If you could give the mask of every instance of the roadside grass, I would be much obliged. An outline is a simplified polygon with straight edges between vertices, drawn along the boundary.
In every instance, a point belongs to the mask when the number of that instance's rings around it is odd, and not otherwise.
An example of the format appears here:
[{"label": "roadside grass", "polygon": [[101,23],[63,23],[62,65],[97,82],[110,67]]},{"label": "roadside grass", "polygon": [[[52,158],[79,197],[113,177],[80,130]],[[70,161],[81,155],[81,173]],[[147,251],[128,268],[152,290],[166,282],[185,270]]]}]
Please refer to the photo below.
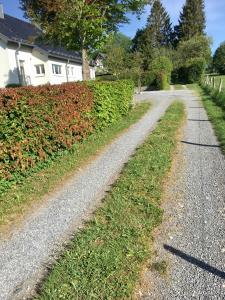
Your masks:
[{"label": "roadside grass", "polygon": [[207,112],[209,118],[212,124],[219,141],[222,149],[225,154],[225,114],[224,110],[213,101],[212,97],[206,94],[200,86],[196,84],[192,84],[194,85],[188,85],[189,88],[197,92],[200,96],[202,100],[204,106]]},{"label": "roadside grass", "polygon": [[160,207],[160,201],[163,190],[163,182],[170,167],[177,140],[177,133],[184,117],[184,107],[182,103],[176,102],[170,106],[165,115],[160,121],[157,127],[126,165],[117,181],[104,199],[102,207],[97,210],[91,221],[87,223],[83,230],[77,233],[55,265],[53,266],[39,290],[39,294],[36,299],[42,300],[61,299],[69,300],[76,299],[131,299],[137,281],[144,264],[149,258],[152,239],[151,233],[154,227],[160,223],[162,218],[162,211]]},{"label": "roadside grass", "polygon": [[20,218],[29,208],[34,203],[38,203],[43,196],[52,191],[57,187],[77,170],[82,167],[96,155],[101,150],[126,129],[136,122],[146,113],[150,106],[150,103],[142,103],[134,107],[127,116],[100,132],[96,132],[83,142],[76,145],[75,146],[72,151],[63,151],[60,156],[56,157],[55,160],[46,163],[46,166],[42,167],[42,169],[32,173],[19,184],[15,184],[8,190],[4,193],[0,195],[0,225],[9,225],[20,219]]}]

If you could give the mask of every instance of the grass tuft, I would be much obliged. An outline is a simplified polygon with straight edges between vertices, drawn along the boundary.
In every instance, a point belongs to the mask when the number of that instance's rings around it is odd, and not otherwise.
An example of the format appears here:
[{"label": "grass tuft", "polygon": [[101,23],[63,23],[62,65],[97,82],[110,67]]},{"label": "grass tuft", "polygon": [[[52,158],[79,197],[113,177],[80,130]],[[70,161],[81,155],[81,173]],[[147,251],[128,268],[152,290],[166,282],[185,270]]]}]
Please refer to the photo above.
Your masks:
[{"label": "grass tuft", "polygon": [[158,126],[125,167],[121,175],[111,190],[105,198],[102,207],[97,210],[94,217],[81,232],[77,233],[70,246],[52,269],[41,289],[37,299],[67,299],[121,299],[130,298],[133,292],[144,262],[149,258],[152,229],[162,221],[162,211],[160,207],[160,200],[162,193],[162,182],[171,165],[172,155],[176,145],[176,134],[184,115],[184,106],[180,103],[174,103],[167,111]]}]

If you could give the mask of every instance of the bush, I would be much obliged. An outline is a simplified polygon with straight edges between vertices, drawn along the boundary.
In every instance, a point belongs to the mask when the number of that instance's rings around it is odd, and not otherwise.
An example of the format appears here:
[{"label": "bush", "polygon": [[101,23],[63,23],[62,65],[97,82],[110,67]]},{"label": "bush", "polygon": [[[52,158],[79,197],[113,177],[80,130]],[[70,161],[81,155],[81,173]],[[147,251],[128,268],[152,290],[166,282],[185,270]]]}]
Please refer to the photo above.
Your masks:
[{"label": "bush", "polygon": [[62,151],[71,149],[75,143],[83,139],[95,129],[107,126],[120,118],[127,113],[131,104],[133,89],[133,85],[127,81],[113,82],[69,83],[60,85],[48,86],[0,89],[0,181],[9,180],[24,174],[38,164],[54,157]]},{"label": "bush", "polygon": [[189,60],[181,67],[177,69],[173,70],[172,75],[172,79],[173,83],[182,83],[186,84],[189,83],[193,83],[200,82],[204,73],[206,66],[206,62],[204,58],[200,58],[198,57]]},{"label": "bush", "polygon": [[204,73],[204,71],[206,67],[206,62],[204,58],[194,58],[189,61],[186,68],[186,79],[187,83],[191,83],[200,82]]},{"label": "bush", "polygon": [[118,120],[123,116],[127,114],[131,106],[131,102],[134,90],[134,85],[132,80],[119,80],[121,81],[97,82],[90,82],[89,85],[94,94],[94,115],[97,119],[97,127],[100,129],[107,126],[112,123]]},{"label": "bush", "polygon": [[159,89],[165,89],[169,86],[171,78],[171,74],[173,67],[171,60],[167,57],[163,56],[161,56],[154,59],[151,65],[151,73],[155,75],[156,83],[156,88]]}]

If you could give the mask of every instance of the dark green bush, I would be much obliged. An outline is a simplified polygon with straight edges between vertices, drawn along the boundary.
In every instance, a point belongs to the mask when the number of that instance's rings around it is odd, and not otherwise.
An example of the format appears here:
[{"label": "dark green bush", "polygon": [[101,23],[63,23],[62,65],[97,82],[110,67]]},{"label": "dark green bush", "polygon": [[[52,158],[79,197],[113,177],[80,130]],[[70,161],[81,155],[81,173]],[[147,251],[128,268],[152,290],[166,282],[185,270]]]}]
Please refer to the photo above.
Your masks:
[{"label": "dark green bush", "polygon": [[187,66],[186,69],[187,83],[193,83],[200,82],[204,73],[204,71],[206,67],[206,62],[204,58],[194,58],[189,61]]},{"label": "dark green bush", "polygon": [[182,67],[174,69],[172,73],[172,82],[175,83],[185,83],[183,84],[191,83],[189,84],[193,83],[200,82],[204,73],[206,65],[206,62],[204,58],[194,58],[189,60],[188,60]]}]

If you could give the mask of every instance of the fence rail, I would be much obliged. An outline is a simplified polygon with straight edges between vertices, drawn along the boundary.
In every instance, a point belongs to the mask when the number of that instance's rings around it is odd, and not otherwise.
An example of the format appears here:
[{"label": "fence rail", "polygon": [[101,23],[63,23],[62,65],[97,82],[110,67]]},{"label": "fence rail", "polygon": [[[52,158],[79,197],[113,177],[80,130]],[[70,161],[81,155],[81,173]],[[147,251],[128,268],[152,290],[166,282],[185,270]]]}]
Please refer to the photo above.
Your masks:
[{"label": "fence rail", "polygon": [[219,80],[219,85],[217,85],[216,81],[217,81],[215,76],[211,76],[207,75],[204,81],[204,84],[207,85],[208,85],[214,88],[214,89],[218,88],[219,92],[222,92],[224,85],[223,79],[221,77]]}]

